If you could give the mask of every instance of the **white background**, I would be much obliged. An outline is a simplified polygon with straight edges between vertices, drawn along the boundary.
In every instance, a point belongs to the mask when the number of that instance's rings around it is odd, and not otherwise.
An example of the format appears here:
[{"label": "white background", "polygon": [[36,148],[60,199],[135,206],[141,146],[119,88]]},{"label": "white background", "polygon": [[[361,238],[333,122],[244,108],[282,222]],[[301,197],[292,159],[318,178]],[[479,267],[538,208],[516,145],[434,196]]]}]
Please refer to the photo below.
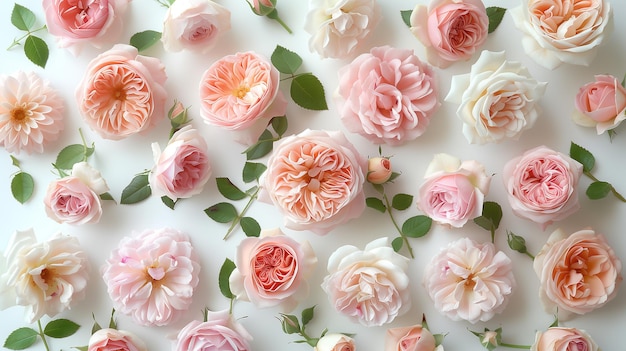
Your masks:
[{"label": "white background", "polygon": [[[51,82],[64,98],[66,105],[66,126],[60,141],[49,146],[44,154],[18,156],[24,170],[34,175],[36,186],[33,198],[23,206],[12,198],[9,186],[11,176],[16,171],[6,150],[0,148],[0,249],[4,250],[13,231],[33,227],[39,239],[43,241],[58,231],[78,237],[88,254],[92,267],[92,275],[85,300],[60,316],[77,322],[83,326],[77,334],[67,339],[49,341],[53,350],[88,344],[93,312],[102,325],[107,322],[112,306],[98,270],[120,239],[134,231],[169,226],[188,233],[200,257],[202,269],[192,305],[182,318],[168,327],[137,327],[128,316],[117,315],[119,327],[134,332],[146,342],[150,350],[169,350],[165,335],[173,335],[191,319],[201,319],[200,311],[206,306],[214,310],[227,308],[229,301],[222,297],[217,286],[218,271],[225,258],[234,258],[236,246],[245,235],[239,230],[226,241],[221,240],[228,227],[213,222],[202,210],[225,199],[217,192],[214,177],[228,177],[239,185],[243,185],[240,175],[244,162],[243,147],[233,142],[220,129],[203,124],[200,117],[198,86],[201,75],[213,62],[225,55],[251,50],[269,57],[277,44],[296,52],[304,58],[303,71],[311,71],[323,81],[330,110],[321,112],[306,111],[290,101],[287,112],[289,123],[288,134],[297,133],[305,128],[343,130],[332,95],[337,86],[337,70],[351,60],[321,59],[307,49],[308,34],[302,29],[308,6],[305,0],[279,0],[279,13],[294,32],[291,36],[275,22],[252,14],[244,0],[221,0],[232,13],[232,29],[223,36],[214,50],[206,55],[164,52],[160,43],[144,53],[162,59],[169,78],[166,85],[169,96],[167,108],[175,98],[190,106],[190,115],[209,143],[214,174],[201,195],[179,202],[173,212],[155,196],[137,205],[121,205],[106,201],[101,223],[79,226],[61,225],[46,217],[42,200],[48,183],[55,178],[51,164],[62,146],[80,142],[78,127],[82,129],[88,142],[95,142],[96,152],[88,161],[102,172],[116,200],[135,174],[153,167],[150,143],[166,144],[169,126],[165,118],[149,133],[119,141],[103,140],[86,126],[77,110],[74,93],[89,61],[105,49],[87,49],[76,58],[66,50],[57,48],[53,37],[44,32],[37,33],[50,45],[50,58],[45,70],[29,62],[19,47],[9,51],[0,50],[0,74],[10,74],[18,70],[33,70]],[[593,201],[586,198],[584,191],[590,180],[581,179],[580,212],[542,231],[536,224],[513,216],[504,193],[501,172],[506,161],[533,147],[543,144],[567,154],[571,140],[586,147],[597,157],[595,176],[612,183],[626,194],[626,179],[623,174],[626,137],[621,126],[612,143],[607,135],[597,136],[595,130],[579,127],[570,120],[577,88],[594,79],[592,75],[604,73],[622,77],[626,70],[626,49],[622,33],[626,33],[626,4],[613,0],[615,29],[590,67],[564,65],[550,72],[534,62],[522,51],[520,34],[507,12],[500,27],[490,35],[483,49],[506,52],[507,59],[521,61],[536,79],[549,82],[541,103],[543,112],[536,124],[517,141],[506,141],[500,144],[469,145],[461,131],[461,123],[455,115],[456,105],[444,102],[423,136],[400,147],[383,146],[383,153],[391,156],[395,170],[403,174],[387,190],[389,194],[402,193],[416,194],[427,165],[435,153],[445,152],[463,159],[474,159],[484,164],[488,172],[494,174],[487,200],[501,203],[505,216],[496,237],[496,245],[513,259],[518,286],[506,310],[486,323],[453,322],[436,311],[421,284],[423,269],[434,253],[451,241],[466,236],[482,241],[489,241],[489,233],[470,222],[464,228],[450,230],[436,225],[426,237],[410,240],[417,257],[410,262],[412,306],[409,312],[384,327],[364,328],[333,311],[319,285],[326,274],[327,257],[340,245],[352,244],[362,248],[369,241],[384,236],[398,236],[387,216],[368,208],[362,216],[322,237],[309,232],[284,231],[299,240],[310,240],[320,262],[310,281],[310,296],[293,313],[316,304],[316,316],[309,326],[308,333],[316,336],[325,326],[332,331],[355,333],[358,350],[382,350],[386,328],[418,324],[424,312],[434,333],[447,333],[444,343],[446,350],[482,350],[478,341],[468,330],[503,327],[505,342],[531,345],[537,330],[543,330],[552,323],[553,317],[543,311],[538,299],[538,281],[529,258],[507,248],[505,232],[510,230],[526,238],[530,252],[537,253],[551,232],[560,225],[567,233],[589,226],[606,235],[619,257],[626,260],[624,229],[626,225],[626,205],[612,197]],[[620,290],[615,299],[602,308],[562,324],[587,330],[604,351],[624,350],[621,334],[626,323],[626,294]],[[254,337],[253,350],[307,350],[310,346],[290,343],[297,336],[283,334],[274,309],[258,310],[248,302],[235,302],[234,314]],[[358,53],[368,52],[371,47],[386,45],[411,49],[421,58],[425,58],[423,47],[411,34],[400,18],[400,10],[409,10],[426,0],[381,0],[382,18],[373,36],[363,43]],[[154,0],[133,0],[124,16],[124,31],[118,42],[127,43],[133,33],[149,29],[161,31],[161,22],[166,10]],[[13,1],[0,1],[0,47],[5,48],[22,33],[9,24]],[[15,328],[25,326],[22,306],[0,311],[0,342]],[[267,229],[282,226],[282,220],[274,207],[258,202],[248,212]],[[437,69],[441,100],[448,92],[451,75],[468,73],[476,57],[468,62],[457,63],[444,70]],[[356,134],[347,134],[365,156],[377,156],[377,147]],[[41,2],[29,0],[20,3],[36,12],[39,25],[43,24]],[[521,4],[516,0],[487,0],[486,6],[496,5],[510,9]],[[415,205],[397,215],[399,222],[419,213]],[[367,196],[376,195],[370,185],[365,184]],[[288,81],[280,86],[288,97]],[[32,349],[44,349],[40,341]]]}]

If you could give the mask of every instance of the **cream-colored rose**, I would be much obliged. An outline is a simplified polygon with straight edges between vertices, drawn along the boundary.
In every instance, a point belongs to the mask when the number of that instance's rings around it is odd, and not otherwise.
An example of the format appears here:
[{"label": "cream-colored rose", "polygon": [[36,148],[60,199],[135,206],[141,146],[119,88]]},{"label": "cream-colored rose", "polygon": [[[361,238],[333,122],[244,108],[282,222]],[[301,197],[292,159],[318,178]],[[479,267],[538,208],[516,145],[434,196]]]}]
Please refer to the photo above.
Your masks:
[{"label": "cream-colored rose", "polygon": [[317,344],[314,348],[314,351],[355,351],[356,347],[353,338],[343,334],[334,333],[330,333],[325,335],[319,339]]},{"label": "cream-colored rose", "polygon": [[599,347],[593,340],[590,335],[583,330],[574,328],[552,327],[544,331],[537,331],[534,344],[531,346],[530,351],[600,351]]}]

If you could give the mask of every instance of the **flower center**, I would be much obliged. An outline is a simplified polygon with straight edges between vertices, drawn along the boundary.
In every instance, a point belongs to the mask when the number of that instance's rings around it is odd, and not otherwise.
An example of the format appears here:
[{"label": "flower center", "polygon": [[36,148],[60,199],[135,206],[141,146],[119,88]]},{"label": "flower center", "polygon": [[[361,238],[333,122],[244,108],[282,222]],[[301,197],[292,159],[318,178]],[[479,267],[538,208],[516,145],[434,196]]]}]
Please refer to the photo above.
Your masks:
[{"label": "flower center", "polygon": [[126,99],[126,91],[122,88],[124,87],[118,86],[120,87],[116,87],[113,92],[114,99],[118,100],[119,101],[125,101]]},{"label": "flower center", "polygon": [[16,107],[12,109],[11,108],[10,114],[12,122],[17,123],[23,123],[26,121],[27,117],[27,111],[22,107]]},{"label": "flower center", "polygon": [[250,87],[242,84],[234,90],[232,94],[236,97],[240,99],[243,99],[250,91]]}]

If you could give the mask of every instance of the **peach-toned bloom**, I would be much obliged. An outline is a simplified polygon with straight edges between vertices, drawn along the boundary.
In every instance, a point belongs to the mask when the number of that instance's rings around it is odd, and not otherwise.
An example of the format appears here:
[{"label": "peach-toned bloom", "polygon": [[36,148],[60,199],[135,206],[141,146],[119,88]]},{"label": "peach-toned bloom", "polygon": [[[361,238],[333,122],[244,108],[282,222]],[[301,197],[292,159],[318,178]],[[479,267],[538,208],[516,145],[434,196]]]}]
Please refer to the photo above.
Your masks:
[{"label": "peach-toned bloom", "polygon": [[309,230],[321,235],[326,234],[337,226],[359,216],[365,208],[365,197],[363,191],[363,184],[366,178],[367,162],[340,131],[319,131],[307,129],[299,134],[286,137],[275,143],[274,150],[267,163],[267,170],[260,179],[261,189],[259,200],[273,203],[283,215],[286,227],[295,230]]},{"label": "peach-toned bloom", "polygon": [[156,120],[164,116],[164,107],[167,94],[164,88],[164,84],[167,78],[164,67],[158,59],[150,57],[139,55],[137,49],[129,45],[119,44],[96,57],[88,64],[87,71],[76,91],[76,96],[79,109],[87,124],[96,132],[105,139],[119,140],[140,132],[147,130],[155,124]]},{"label": "peach-toned bloom", "polygon": [[562,229],[557,229],[551,234],[543,248],[536,256],[533,263],[534,269],[540,281],[540,294],[541,300],[547,312],[554,314],[558,312],[559,319],[565,320],[576,315],[581,315],[603,306],[616,296],[619,284],[622,280],[621,272],[622,264],[604,236],[590,229],[584,229],[568,235]]},{"label": "peach-toned bloom", "polygon": [[535,341],[530,348],[530,351],[601,351],[598,346],[588,333],[583,330],[574,328],[558,327],[551,327],[544,331],[538,331],[536,334]]},{"label": "peach-toned bloom", "polygon": [[146,351],[148,350],[144,342],[135,335],[127,331],[108,328],[103,328],[92,334],[89,340],[88,347],[88,351]]},{"label": "peach-toned bloom", "polygon": [[338,104],[342,122],[349,131],[361,134],[365,138],[377,144],[386,143],[390,145],[398,145],[416,138],[424,133],[431,118],[440,105],[434,71],[429,65],[424,63],[409,49],[399,49],[386,46],[373,48],[369,53],[361,55],[339,71]]},{"label": "peach-toned bloom", "polygon": [[393,173],[392,171],[390,158],[385,157],[376,157],[368,159],[368,166],[367,181],[373,184],[382,184],[388,181],[391,177]]},{"label": "peach-toned bloom", "polygon": [[139,324],[149,326],[160,326],[167,325],[174,321],[188,308],[192,301],[192,295],[199,281],[198,276],[200,268],[196,254],[187,235],[169,228],[154,230],[146,230],[124,238],[120,242],[117,249],[112,252],[102,269],[103,278],[107,286],[108,293],[113,302],[114,308],[121,313],[131,315],[134,321]]},{"label": "peach-toned bloom", "polygon": [[173,350],[178,351],[247,351],[251,349],[249,343],[252,339],[252,337],[243,326],[239,323],[225,310],[221,311],[207,311],[207,320],[203,322],[195,320],[189,323],[179,331]]},{"label": "peach-toned bloom", "polygon": [[437,254],[425,268],[424,285],[434,303],[435,308],[454,321],[466,320],[472,323],[489,321],[495,314],[504,310],[516,285],[512,269],[512,261],[503,251],[496,251],[495,246],[490,242],[480,244],[468,238],[461,238],[450,243]]},{"label": "peach-toned bloom", "polygon": [[443,351],[443,349],[436,346],[436,340],[430,331],[420,325],[413,325],[413,326],[394,328],[389,328],[386,333],[385,340],[384,351],[432,351],[439,350]]},{"label": "peach-toned bloom", "polygon": [[586,84],[580,88],[576,96],[575,101],[576,109],[573,116],[573,120],[579,125],[587,127],[595,127],[598,135],[615,128],[626,118],[626,89],[620,83],[616,77],[609,75],[595,75],[595,81]]},{"label": "peach-toned bloom", "polygon": [[356,351],[356,346],[353,338],[343,334],[333,333],[328,333],[319,339],[316,346],[314,347],[314,351]]},{"label": "peach-toned bloom", "polygon": [[0,75],[0,146],[4,147],[8,152],[18,154],[23,151],[29,154],[35,152],[42,153],[46,144],[56,140],[64,126],[63,114],[64,106],[60,96],[50,85],[48,81],[42,79],[34,73],[19,71],[12,75]]},{"label": "peach-toned bloom", "polygon": [[34,231],[30,229],[25,231],[16,231],[9,240],[6,251],[0,258],[0,309],[5,309],[12,306],[19,305],[26,307],[25,319],[29,323],[33,323],[45,315],[52,317],[72,307],[75,302],[84,298],[89,277],[89,262],[86,254],[75,237],[66,236],[59,233],[44,242],[38,243]]}]

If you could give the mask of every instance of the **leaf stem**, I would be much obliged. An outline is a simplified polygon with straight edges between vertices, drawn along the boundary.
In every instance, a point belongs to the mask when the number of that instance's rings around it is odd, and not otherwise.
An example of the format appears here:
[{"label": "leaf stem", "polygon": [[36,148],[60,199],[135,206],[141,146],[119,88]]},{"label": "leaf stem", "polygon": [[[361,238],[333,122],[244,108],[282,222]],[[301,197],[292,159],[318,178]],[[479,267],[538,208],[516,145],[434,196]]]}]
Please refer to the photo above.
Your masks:
[{"label": "leaf stem", "polygon": [[391,220],[394,226],[398,232],[401,236],[408,249],[411,258],[414,258],[414,256],[412,248],[408,240],[408,239],[403,233],[396,221],[392,213],[392,207],[390,202],[386,194],[383,189],[383,191],[382,195],[385,202],[386,208],[386,212],[388,213]]},{"label": "leaf stem", "polygon": [[509,347],[507,348],[525,349],[530,349],[531,347],[530,345],[526,345],[512,344],[500,342],[499,345],[500,346]]},{"label": "leaf stem", "polygon": [[37,322],[40,337],[41,337],[43,343],[46,350],[46,351],[50,351],[47,341],[45,337],[41,323],[40,319],[39,321],[38,319]]},{"label": "leaf stem", "polygon": [[[609,184],[611,188],[611,191],[616,198],[623,202],[626,202],[626,198],[618,192],[617,191],[612,184]],[[595,177],[590,171],[584,171],[583,174],[584,174],[588,177],[595,182],[599,182],[600,180]]]},{"label": "leaf stem", "polygon": [[42,30],[46,28],[46,25],[43,25],[43,26],[39,28],[32,31],[28,30],[26,34],[17,39],[14,39],[12,44],[7,48],[7,51],[20,44],[21,41],[35,33]]},{"label": "leaf stem", "polygon": [[227,240],[230,235],[234,230],[236,226],[240,223],[240,221],[247,211],[256,198],[260,189],[261,188],[257,187],[253,194],[249,195],[250,198],[243,209],[232,222],[227,232],[223,238],[223,240]]}]

